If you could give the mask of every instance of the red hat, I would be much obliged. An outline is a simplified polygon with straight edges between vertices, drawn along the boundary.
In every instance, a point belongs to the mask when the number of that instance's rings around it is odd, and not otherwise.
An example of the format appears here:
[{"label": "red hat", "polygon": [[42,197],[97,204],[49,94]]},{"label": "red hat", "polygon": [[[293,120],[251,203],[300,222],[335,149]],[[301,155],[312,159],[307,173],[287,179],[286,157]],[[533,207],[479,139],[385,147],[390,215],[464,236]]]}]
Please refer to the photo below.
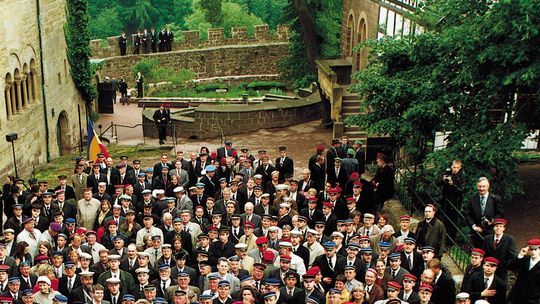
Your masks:
[{"label": "red hat", "polygon": [[320,272],[320,268],[317,266],[315,266],[311,268],[306,271],[306,274],[315,276],[316,275]]},{"label": "red hat", "polygon": [[125,186],[121,184],[119,185],[115,185],[113,186],[117,189],[123,189],[124,187]]},{"label": "red hat", "polygon": [[323,205],[323,207],[333,208],[334,206],[333,207],[332,203],[328,202],[324,202]]},{"label": "red hat", "polygon": [[433,287],[431,285],[427,284],[421,284],[419,287],[419,291],[423,291],[422,290],[426,291],[433,292]]},{"label": "red hat", "polygon": [[115,220],[111,220],[107,222],[107,226],[113,225],[117,225],[117,222]]},{"label": "red hat", "polygon": [[10,297],[0,297],[0,303],[12,303],[14,299]]},{"label": "red hat", "polygon": [[357,172],[353,172],[352,174],[351,172],[350,178],[349,176],[350,180],[355,180],[359,178],[360,177],[358,173]]},{"label": "red hat", "polygon": [[217,153],[216,152],[212,152],[210,155],[210,158],[214,159],[217,158]]},{"label": "red hat", "polygon": [[268,242],[268,239],[266,237],[262,236],[260,238],[259,236],[256,240],[256,245],[260,245],[264,244]]},{"label": "red hat", "polygon": [[81,227],[76,230],[76,234],[78,234],[82,236],[83,234],[84,236],[87,230],[86,228],[82,227]]},{"label": "red hat", "polygon": [[326,191],[329,193],[339,193],[340,191],[341,190],[337,187],[333,187],[335,188],[331,188]]},{"label": "red hat", "polygon": [[306,200],[311,201],[316,201],[319,199],[315,196],[310,196],[306,198],[308,199]]},{"label": "red hat", "polygon": [[400,217],[400,221],[410,221],[411,217],[412,216],[407,215],[403,215],[401,216]]},{"label": "red hat", "polygon": [[540,246],[540,239],[532,239],[528,241],[527,240],[527,245],[530,246]]},{"label": "red hat", "polygon": [[249,227],[254,228],[255,226],[253,222],[247,221],[248,222],[244,222],[243,226],[245,227],[246,226],[251,226]]},{"label": "red hat", "polygon": [[203,206],[199,205],[197,205],[196,207],[195,205],[195,210],[199,209],[203,209],[204,210]]},{"label": "red hat", "polygon": [[499,260],[497,258],[493,257],[486,257],[484,260],[485,263],[491,263],[497,265],[499,264]]},{"label": "red hat", "polygon": [[272,251],[268,250],[263,253],[263,260],[268,261],[273,261],[275,257],[275,255]]},{"label": "red hat", "polygon": [[234,149],[231,153],[232,158],[233,157],[236,157],[237,155],[237,151],[235,150]]},{"label": "red hat", "polygon": [[210,226],[209,228],[208,226],[208,231],[218,231],[218,227],[214,226]]},{"label": "red hat", "polygon": [[97,235],[97,232],[93,230],[88,230],[86,233],[87,236],[91,234]]},{"label": "red hat", "polygon": [[324,151],[325,147],[324,145],[320,144],[319,143],[316,147],[316,151],[319,152]]},{"label": "red hat", "polygon": [[396,252],[402,252],[404,249],[404,244],[400,244],[396,246],[395,251]]},{"label": "red hat", "polygon": [[471,254],[474,254],[483,256],[485,255],[485,251],[479,248],[474,248],[471,250]]},{"label": "red hat", "polygon": [[350,202],[356,202],[356,199],[355,198],[351,196],[352,197],[348,197],[346,200]]},{"label": "red hat", "polygon": [[[45,255],[40,255],[35,258],[36,262],[40,262],[42,261],[49,260],[49,257]],[[9,269],[9,266],[4,264],[0,265],[0,267],[2,267],[7,266],[8,268],[6,269]]]},{"label": "red hat", "polygon": [[416,282],[417,281],[417,277],[415,275],[408,273],[409,274],[404,274],[403,277],[404,281],[406,279],[409,279]]},{"label": "red hat", "polygon": [[286,261],[290,261],[291,260],[291,256],[289,255],[281,255],[280,258],[280,260]]},{"label": "red hat", "polygon": [[126,189],[130,187],[132,187],[132,185],[130,184],[126,184],[124,187],[124,189]]},{"label": "red hat", "polygon": [[507,220],[502,218],[496,218],[498,219],[494,219],[493,224],[493,225],[502,224],[505,226],[507,226]]},{"label": "red hat", "polygon": [[358,187],[362,188],[363,186],[363,184],[359,181],[355,181],[353,184],[354,187]]},{"label": "red hat", "polygon": [[383,153],[380,152],[376,154],[376,158],[386,158],[386,155]]},{"label": "red hat", "polygon": [[402,285],[399,283],[395,281],[391,281],[387,283],[387,288],[392,288],[399,291],[400,290],[402,289]]},{"label": "red hat", "polygon": [[227,163],[227,162],[226,158],[222,158],[220,161],[220,165],[226,165]]},{"label": "red hat", "polygon": [[375,275],[377,275],[377,271],[375,269],[371,268],[370,268],[366,270],[366,272],[370,272],[374,274]]}]

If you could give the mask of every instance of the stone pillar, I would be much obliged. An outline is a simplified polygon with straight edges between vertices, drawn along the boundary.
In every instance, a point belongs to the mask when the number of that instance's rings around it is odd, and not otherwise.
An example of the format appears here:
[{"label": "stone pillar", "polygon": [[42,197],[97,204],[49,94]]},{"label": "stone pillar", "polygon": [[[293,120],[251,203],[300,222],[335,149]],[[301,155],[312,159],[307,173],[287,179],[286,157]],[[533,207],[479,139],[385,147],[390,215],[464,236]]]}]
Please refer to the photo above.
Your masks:
[{"label": "stone pillar", "polygon": [[7,114],[7,118],[10,119],[12,118],[12,114],[11,99],[11,84],[9,84],[5,89],[6,107]]},{"label": "stone pillar", "polygon": [[17,114],[16,99],[16,93],[15,86],[12,82],[10,89],[11,87],[11,101],[12,115],[16,115]]},{"label": "stone pillar", "polygon": [[17,79],[15,80],[16,92],[16,99],[17,107],[16,105],[17,111],[18,115],[19,114],[22,112],[22,102],[21,83],[21,79]]},{"label": "stone pillar", "polygon": [[23,108],[28,108],[28,103],[29,105],[28,98],[28,92],[27,87],[28,83],[28,79],[27,75],[25,75],[22,80],[22,95],[23,99],[22,102]]},{"label": "stone pillar", "polygon": [[38,88],[37,74],[35,70],[31,72],[32,78],[32,103],[36,102],[38,99],[38,97],[39,95],[37,87]]}]

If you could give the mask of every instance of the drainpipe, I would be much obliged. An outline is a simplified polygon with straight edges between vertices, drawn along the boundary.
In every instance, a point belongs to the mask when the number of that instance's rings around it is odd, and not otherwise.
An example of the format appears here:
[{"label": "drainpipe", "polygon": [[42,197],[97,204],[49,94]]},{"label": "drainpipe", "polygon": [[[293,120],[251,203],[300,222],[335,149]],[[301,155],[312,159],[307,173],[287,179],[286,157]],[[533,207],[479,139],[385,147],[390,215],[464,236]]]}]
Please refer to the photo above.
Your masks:
[{"label": "drainpipe", "polygon": [[50,151],[49,134],[49,130],[47,108],[45,84],[45,78],[43,60],[44,62],[43,53],[43,45],[41,25],[40,2],[40,0],[36,0],[37,18],[38,32],[39,42],[40,64],[42,78],[41,76],[41,88],[42,92],[44,117],[45,127],[46,150],[46,154],[47,162],[50,162]]}]

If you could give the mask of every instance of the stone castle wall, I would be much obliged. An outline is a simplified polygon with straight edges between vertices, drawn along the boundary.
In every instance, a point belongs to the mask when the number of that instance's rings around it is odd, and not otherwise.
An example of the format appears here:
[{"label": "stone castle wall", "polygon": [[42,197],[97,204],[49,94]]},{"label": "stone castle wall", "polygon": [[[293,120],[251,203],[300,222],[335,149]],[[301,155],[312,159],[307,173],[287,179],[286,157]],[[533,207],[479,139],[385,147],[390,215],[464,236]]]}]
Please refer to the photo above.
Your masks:
[{"label": "stone castle wall", "polygon": [[[173,114],[171,118],[175,127],[168,127],[168,136],[172,135],[175,129],[177,137],[204,139],[218,137],[222,135],[227,135],[247,133],[261,129],[285,127],[319,119],[321,118],[320,107],[320,99],[317,93],[305,99],[289,101],[274,101],[248,105],[238,104],[216,105],[201,105],[196,108],[193,117],[178,116]],[[157,138],[157,129],[153,124],[152,116],[156,109],[147,109],[143,111],[143,133],[145,137],[150,137]]]},{"label": "stone castle wall", "polygon": [[[183,50],[189,50],[231,45],[243,45],[264,44],[274,42],[288,42],[289,36],[289,29],[287,25],[279,25],[275,34],[271,33],[268,25],[257,25],[254,30],[254,36],[248,36],[246,27],[241,27],[231,28],[231,38],[225,37],[225,32],[223,28],[211,29],[208,30],[208,39],[201,39],[199,31],[183,31],[183,39],[175,38],[172,47],[172,51]],[[113,36],[106,39],[106,43],[101,39],[95,39],[90,42],[93,58],[107,58],[121,55],[118,45],[119,36]],[[137,35],[135,34],[128,38],[128,45],[127,52],[128,56],[133,53],[133,37]]]},{"label": "stone castle wall", "polygon": [[[77,107],[81,106],[82,116],[85,112],[84,105],[72,81],[66,56],[66,44],[64,36],[65,14],[65,0],[40,0],[41,30],[43,49],[40,51],[38,24],[38,10],[35,0],[0,1],[0,30],[3,34],[0,44],[0,73],[5,81],[0,81],[0,143],[0,175],[14,174],[11,143],[6,142],[5,135],[9,133],[18,133],[18,140],[14,143],[19,176],[27,179],[34,166],[47,161],[47,145],[51,159],[63,154],[71,153],[77,145],[79,135]],[[12,110],[8,117],[8,88],[17,84],[17,78],[20,83],[22,96],[27,95],[26,104],[18,111]],[[49,139],[47,143],[45,118],[48,122]],[[43,59],[43,72],[40,66]],[[23,86],[28,89],[25,95]]]},{"label": "stone castle wall", "polygon": [[171,67],[176,70],[183,69],[188,69],[196,74],[195,78],[200,79],[216,77],[260,75],[274,75],[279,74],[278,67],[278,62],[285,58],[288,54],[288,42],[270,42],[265,44],[251,45],[222,46],[199,49],[182,50],[165,53],[160,53],[140,55],[120,56],[105,59],[99,72],[101,78],[106,76],[119,79],[124,77],[130,86],[134,86],[135,80],[131,74],[131,68],[144,58],[157,58],[164,67]]}]

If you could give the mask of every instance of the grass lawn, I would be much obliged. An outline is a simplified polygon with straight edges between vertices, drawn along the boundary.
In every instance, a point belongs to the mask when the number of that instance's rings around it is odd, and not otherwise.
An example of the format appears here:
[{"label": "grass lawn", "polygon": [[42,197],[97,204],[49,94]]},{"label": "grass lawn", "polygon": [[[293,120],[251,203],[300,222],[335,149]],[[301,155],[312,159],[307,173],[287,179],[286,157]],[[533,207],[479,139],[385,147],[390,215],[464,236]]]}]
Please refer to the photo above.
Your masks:
[{"label": "grass lawn", "polygon": [[[167,146],[157,147],[151,147],[139,145],[135,146],[127,146],[110,144],[106,149],[115,161],[115,165],[119,161],[119,157],[124,155],[129,157],[129,163],[136,159],[142,160],[142,168],[152,167],[154,163],[158,162],[161,152],[169,152],[171,148]],[[40,181],[42,180],[46,181],[51,185],[57,185],[58,181],[57,176],[61,174],[65,174],[69,176],[73,173],[75,163],[75,159],[79,154],[74,152],[73,154],[55,159],[48,163],[42,165],[36,168],[35,178]],[[86,151],[83,151],[82,155],[86,157]]]}]

